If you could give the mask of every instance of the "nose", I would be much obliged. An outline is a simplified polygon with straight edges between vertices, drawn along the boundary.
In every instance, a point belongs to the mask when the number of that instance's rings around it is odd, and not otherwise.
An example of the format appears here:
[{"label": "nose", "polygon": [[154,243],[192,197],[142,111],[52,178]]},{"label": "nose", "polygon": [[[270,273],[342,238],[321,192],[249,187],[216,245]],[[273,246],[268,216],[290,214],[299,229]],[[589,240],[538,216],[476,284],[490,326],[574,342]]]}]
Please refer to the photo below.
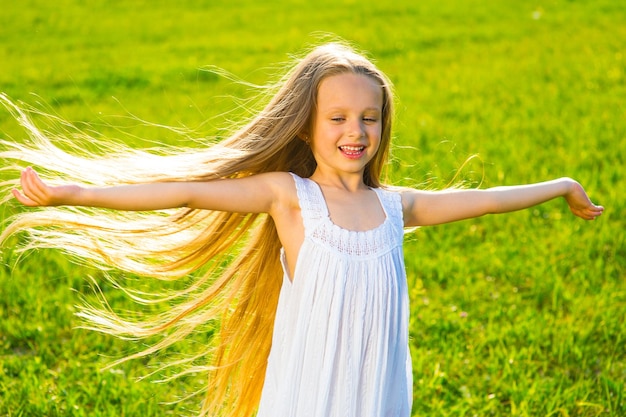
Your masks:
[{"label": "nose", "polygon": [[361,120],[357,119],[351,122],[349,126],[348,136],[352,138],[357,138],[357,139],[362,137],[365,135],[365,131],[364,124]]}]

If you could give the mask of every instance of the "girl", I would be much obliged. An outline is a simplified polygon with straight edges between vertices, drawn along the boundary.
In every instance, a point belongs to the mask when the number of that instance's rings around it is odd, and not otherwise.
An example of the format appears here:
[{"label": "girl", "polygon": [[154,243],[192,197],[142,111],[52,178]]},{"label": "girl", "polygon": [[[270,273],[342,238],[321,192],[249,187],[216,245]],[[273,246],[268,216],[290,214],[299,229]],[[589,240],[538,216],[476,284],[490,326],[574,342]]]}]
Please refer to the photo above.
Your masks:
[{"label": "girl", "polygon": [[[429,191],[393,188],[380,182],[390,143],[393,109],[391,82],[368,60],[342,44],[327,44],[314,49],[293,67],[267,105],[255,118],[227,139],[200,152],[165,156],[139,155],[154,163],[138,166],[139,158],[118,153],[104,163],[70,156],[60,151],[28,121],[27,115],[4,99],[31,134],[30,146],[8,143],[2,156],[44,166],[48,172],[59,172],[65,179],[80,181],[83,166],[91,172],[92,184],[56,185],[42,180],[32,168],[25,169],[20,177],[21,191],[13,189],[13,196],[26,206],[47,209],[19,214],[1,235],[2,240],[19,231],[30,231],[31,247],[57,247],[117,268],[142,274],[184,276],[206,264],[215,265],[192,286],[180,291],[185,300],[168,312],[143,323],[129,322],[111,312],[87,309],[80,314],[98,329],[115,335],[141,337],[165,333],[163,340],[134,357],[157,351],[186,336],[199,324],[218,318],[219,330],[210,358],[208,390],[201,414],[268,417],[334,416],[409,417],[411,410],[412,389],[408,337],[408,297],[402,253],[403,229],[519,210],[562,196],[574,214],[589,221],[598,217],[604,209],[593,204],[577,181],[566,178],[530,185],[474,190]],[[228,268],[221,270],[215,261],[244,239],[247,244]]]}]

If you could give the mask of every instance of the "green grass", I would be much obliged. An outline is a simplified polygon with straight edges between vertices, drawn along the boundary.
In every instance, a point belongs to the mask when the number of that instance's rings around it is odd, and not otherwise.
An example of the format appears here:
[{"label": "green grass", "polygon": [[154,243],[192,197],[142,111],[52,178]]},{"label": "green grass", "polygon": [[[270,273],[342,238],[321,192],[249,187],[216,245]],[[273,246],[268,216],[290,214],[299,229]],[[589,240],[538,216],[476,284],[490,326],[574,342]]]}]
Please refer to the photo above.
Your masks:
[{"label": "green grass", "polygon": [[[72,121],[126,125],[126,133],[169,143],[177,137],[159,128],[130,125],[112,116],[132,114],[150,122],[189,127],[209,136],[217,133],[233,103],[227,96],[246,97],[246,89],[198,69],[215,64],[249,81],[263,84],[273,79],[274,66],[318,40],[317,32],[331,32],[370,52],[395,83],[399,100],[391,176],[399,184],[443,188],[470,153],[481,155],[463,171],[463,178],[480,186],[509,185],[572,175],[584,184],[594,200],[606,206],[604,217],[590,223],[571,217],[563,201],[550,202],[532,210],[423,229],[408,237],[405,248],[412,303],[411,344],[414,366],[414,416],[626,416],[625,384],[626,378],[626,251],[625,247],[626,69],[626,5],[610,0],[528,2],[434,1],[355,2],[157,1],[42,1],[4,2],[0,16],[0,89],[16,99],[47,108]],[[0,416],[155,416],[188,414],[197,404],[162,405],[202,385],[194,376],[168,385],[139,380],[160,358],[130,362],[111,370],[101,371],[108,362],[138,348],[137,343],[121,341],[80,329],[74,306],[91,293],[85,277],[100,272],[72,263],[54,250],[30,253],[17,264],[7,246],[0,275]],[[22,134],[6,112],[0,112],[0,131],[17,138]],[[112,304],[123,310],[132,306],[118,294],[111,291]],[[2,208],[3,217],[20,208],[13,205]],[[118,134],[113,128],[101,126],[103,135]],[[150,143],[133,139],[136,146]],[[181,354],[192,348],[182,344]]]}]

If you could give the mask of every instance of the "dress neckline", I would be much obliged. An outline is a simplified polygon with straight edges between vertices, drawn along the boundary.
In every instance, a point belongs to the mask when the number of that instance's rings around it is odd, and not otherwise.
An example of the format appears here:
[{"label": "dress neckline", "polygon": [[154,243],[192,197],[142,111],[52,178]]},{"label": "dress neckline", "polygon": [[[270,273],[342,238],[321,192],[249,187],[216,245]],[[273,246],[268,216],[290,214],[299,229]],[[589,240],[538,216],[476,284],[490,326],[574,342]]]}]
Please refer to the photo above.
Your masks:
[{"label": "dress neckline", "polygon": [[371,187],[367,187],[374,192],[377,198],[379,204],[383,211],[385,217],[382,222],[373,228],[362,230],[354,230],[343,227],[337,224],[332,220],[326,199],[322,190],[322,187],[315,181],[310,178],[304,178],[314,184],[323,204],[322,205],[325,211],[324,217],[332,227],[344,232],[360,234],[361,233],[371,233],[383,228],[389,221],[390,217],[381,195],[380,193],[380,189]]}]

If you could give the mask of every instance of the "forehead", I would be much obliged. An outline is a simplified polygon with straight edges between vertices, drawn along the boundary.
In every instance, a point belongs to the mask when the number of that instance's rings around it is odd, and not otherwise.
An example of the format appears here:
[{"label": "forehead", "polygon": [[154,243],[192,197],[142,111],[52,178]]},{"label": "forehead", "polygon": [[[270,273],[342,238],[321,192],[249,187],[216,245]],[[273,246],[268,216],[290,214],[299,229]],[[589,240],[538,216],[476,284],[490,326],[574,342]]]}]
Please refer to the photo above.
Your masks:
[{"label": "forehead", "polygon": [[337,108],[373,108],[381,110],[383,103],[383,90],[379,83],[373,78],[367,75],[350,73],[343,73],[327,77],[321,81],[318,91],[317,100],[318,110],[322,111]]}]

